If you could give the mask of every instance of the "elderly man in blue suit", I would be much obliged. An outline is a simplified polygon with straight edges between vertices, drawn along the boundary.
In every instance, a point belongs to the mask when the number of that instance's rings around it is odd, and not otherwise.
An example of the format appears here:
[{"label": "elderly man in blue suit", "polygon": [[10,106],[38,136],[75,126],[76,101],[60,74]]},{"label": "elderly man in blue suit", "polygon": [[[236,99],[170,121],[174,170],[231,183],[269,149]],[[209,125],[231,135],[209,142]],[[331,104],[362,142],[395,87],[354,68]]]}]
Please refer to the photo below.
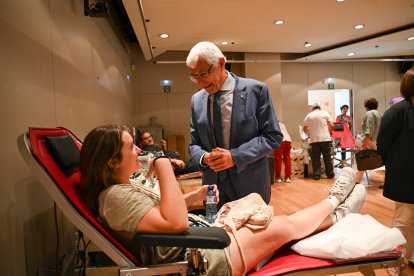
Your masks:
[{"label": "elderly man in blue suit", "polygon": [[243,197],[254,192],[260,194],[265,202],[269,204],[271,195],[269,170],[267,158],[267,154],[280,146],[283,136],[280,130],[267,85],[256,80],[239,77],[225,70],[226,58],[217,46],[210,42],[200,42],[192,48],[187,58],[186,64],[190,71],[189,79],[198,84],[201,90],[193,95],[191,105],[190,140],[189,151],[194,160],[198,161],[203,171],[203,184],[217,184],[220,191],[219,198],[219,207],[226,203]]}]

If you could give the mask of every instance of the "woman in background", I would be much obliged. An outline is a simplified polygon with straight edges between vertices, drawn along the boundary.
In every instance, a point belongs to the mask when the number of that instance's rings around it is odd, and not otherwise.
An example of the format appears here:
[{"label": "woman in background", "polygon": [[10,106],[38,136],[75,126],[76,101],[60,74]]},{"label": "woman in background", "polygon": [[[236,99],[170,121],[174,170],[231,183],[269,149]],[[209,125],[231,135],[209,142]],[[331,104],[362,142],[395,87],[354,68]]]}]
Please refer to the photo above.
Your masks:
[{"label": "woman in background", "polygon": [[341,122],[347,125],[351,131],[352,133],[352,118],[348,115],[347,115],[349,108],[349,106],[345,104],[340,107],[341,113],[341,114],[336,117],[336,122]]},{"label": "woman in background", "polygon": [[[373,97],[365,98],[364,105],[366,112],[363,118],[362,129],[362,149],[370,149],[377,150],[377,142],[376,142],[380,124],[381,122],[382,114],[377,110],[378,106],[378,101]],[[360,183],[363,175],[365,171],[358,171],[356,174],[356,179],[357,183]]]},{"label": "woman in background", "polygon": [[[336,122],[340,122],[346,124],[349,128],[352,134],[352,118],[348,115],[347,115],[349,108],[349,106],[345,104],[345,105],[340,106],[341,114],[336,117]],[[346,153],[345,149],[342,149],[341,155],[341,159],[344,160],[346,160]]]},{"label": "woman in background", "polygon": [[279,120],[279,126],[283,135],[282,144],[277,148],[273,152],[275,160],[275,173],[276,183],[281,183],[282,181],[281,175],[282,159],[285,167],[284,180],[287,184],[291,182],[291,158],[290,154],[291,150],[291,138],[288,132],[284,123]]},{"label": "woman in background", "polygon": [[[384,114],[382,118],[377,139],[378,151],[382,158],[385,165],[385,178],[383,195],[388,198],[395,201],[395,208],[392,226],[398,228],[403,234],[407,241],[405,255],[412,267],[414,263],[414,193],[412,192],[414,188],[414,161],[413,163],[414,152],[414,67],[406,72],[402,79],[400,87],[400,92],[404,99],[390,107]],[[392,268],[388,271],[392,274]],[[394,274],[397,275],[398,271]]]}]

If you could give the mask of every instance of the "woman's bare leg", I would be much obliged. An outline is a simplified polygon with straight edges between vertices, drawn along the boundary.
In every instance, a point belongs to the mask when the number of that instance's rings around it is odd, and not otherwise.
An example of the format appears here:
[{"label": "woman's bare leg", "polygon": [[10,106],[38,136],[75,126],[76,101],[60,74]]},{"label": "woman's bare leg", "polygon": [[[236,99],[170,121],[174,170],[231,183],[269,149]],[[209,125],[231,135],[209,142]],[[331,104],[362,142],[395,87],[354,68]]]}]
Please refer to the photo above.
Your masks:
[{"label": "woman's bare leg", "polygon": [[[237,231],[237,235],[244,254],[247,267],[247,271],[251,270],[258,262],[282,246],[290,241],[308,236],[322,227],[326,228],[332,225],[332,221],[328,216],[333,212],[334,208],[332,204],[325,200],[319,203],[301,210],[296,213],[289,216],[275,216],[266,229],[254,232],[244,226]],[[230,234],[232,240],[230,248],[231,252],[231,259],[233,270],[233,275],[242,275],[243,271],[243,265],[241,255],[235,238]]]},{"label": "woman's bare leg", "polygon": [[[239,245],[234,237],[230,246],[233,271],[233,275],[241,275],[245,269],[240,251],[242,249],[246,264],[246,271],[250,270],[261,260],[285,244],[291,241],[303,238],[313,233],[330,227],[333,223],[331,215],[338,204],[344,202],[344,205],[349,205],[346,209],[359,211],[365,197],[365,190],[363,185],[357,189],[353,190],[355,186],[355,172],[349,167],[342,169],[337,178],[328,198],[316,204],[301,210],[289,216],[275,216],[266,229],[254,232],[247,228],[243,227],[238,230],[237,234]],[[348,198],[350,193],[356,196]],[[355,208],[349,208],[352,204]],[[345,212],[342,216],[346,216]]]}]

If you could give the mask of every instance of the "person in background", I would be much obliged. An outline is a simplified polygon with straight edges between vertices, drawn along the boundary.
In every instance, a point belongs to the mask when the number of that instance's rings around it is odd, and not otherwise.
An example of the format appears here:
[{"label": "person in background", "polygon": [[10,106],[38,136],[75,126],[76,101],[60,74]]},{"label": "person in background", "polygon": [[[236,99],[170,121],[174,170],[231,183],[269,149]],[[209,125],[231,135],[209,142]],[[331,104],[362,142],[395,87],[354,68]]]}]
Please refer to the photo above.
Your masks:
[{"label": "person in background", "polygon": [[349,110],[349,106],[345,104],[340,107],[341,113],[341,114],[336,117],[336,122],[341,122],[345,124],[349,127],[350,131],[352,128],[352,118],[348,115],[347,114]]},{"label": "person in background", "polygon": [[218,47],[210,42],[200,42],[193,47],[189,53],[186,62],[190,72],[189,79],[198,85],[201,90],[194,94],[191,101],[190,138],[189,151],[191,156],[200,164],[203,172],[202,176],[203,184],[217,184],[221,192],[219,206],[227,202],[241,198],[251,193],[258,193],[266,203],[270,203],[271,187],[267,155],[282,144],[282,134],[279,127],[272,101],[268,88],[265,84],[256,80],[238,77],[225,69],[226,58]]},{"label": "person in background", "polygon": [[[364,100],[364,105],[366,112],[363,118],[362,129],[362,142],[361,149],[370,149],[377,150],[377,143],[376,141],[378,133],[382,115],[377,109],[378,107],[378,102],[376,98],[372,97],[369,97]],[[356,179],[357,183],[360,183],[363,175],[365,171],[358,171],[356,174]]]},{"label": "person in background", "polygon": [[[159,151],[166,151],[167,149],[167,142],[163,139],[160,140],[160,145],[156,145],[154,141],[154,139],[152,135],[149,131],[144,131],[140,134],[140,138],[141,148],[146,151],[152,151],[150,152]],[[142,148],[146,147],[145,148],[145,149]]]},{"label": "person in background", "polygon": [[[404,100],[404,97],[402,96],[398,96],[393,98],[389,101],[389,107],[393,106],[394,104],[398,103],[403,100]],[[385,175],[385,166],[384,166],[380,169],[382,170],[376,170],[377,173],[383,172],[384,174]],[[384,185],[382,184],[378,186],[381,189],[385,188],[384,187]],[[384,179],[385,177],[384,175]]]},{"label": "person in background", "polygon": [[291,138],[288,132],[284,123],[280,121],[279,120],[279,125],[282,133],[283,135],[283,140],[281,146],[274,150],[273,152],[275,160],[275,173],[276,183],[281,183],[282,181],[281,176],[282,158],[285,168],[285,177],[284,181],[287,183],[291,183],[291,158],[290,154],[291,150]]},{"label": "person in background", "polygon": [[[336,122],[340,122],[343,123],[348,126],[351,132],[352,132],[352,118],[348,115],[347,115],[349,108],[349,106],[345,104],[345,105],[340,106],[341,114],[336,117]],[[346,153],[345,149],[342,149],[341,155],[341,159],[344,160],[346,160]]]},{"label": "person in background", "polygon": [[303,131],[309,135],[310,139],[310,155],[312,162],[313,177],[315,180],[319,180],[321,176],[321,164],[320,157],[322,153],[325,167],[325,173],[328,179],[332,179],[335,176],[333,168],[333,163],[331,155],[332,139],[331,135],[333,131],[333,121],[330,114],[326,111],[322,111],[319,103],[314,103],[312,106],[312,111],[305,117]]},{"label": "person in background", "polygon": [[[160,156],[154,159],[150,167],[149,174],[156,173],[160,186],[160,195],[130,178],[132,174],[140,168],[138,156],[141,150],[133,144],[133,139],[126,127],[109,125],[95,128],[85,138],[81,149],[80,160],[81,178],[80,193],[89,209],[112,229],[119,232],[125,239],[132,238],[136,232],[180,234],[189,228],[189,221],[187,208],[197,201],[204,199],[208,189],[207,184],[191,192],[183,195],[174,175],[170,160],[165,156]],[[201,253],[209,262],[207,276],[218,275],[223,276],[244,275],[263,259],[288,242],[300,239],[329,227],[349,214],[358,212],[362,206],[365,198],[365,187],[361,184],[355,186],[355,172],[350,168],[345,168],[340,173],[327,198],[315,204],[288,216],[284,215],[274,216],[270,213],[255,226],[265,225],[258,230],[252,230],[244,224],[234,231],[224,226],[231,239],[230,245],[223,250],[203,249]],[[137,248],[136,255],[144,265],[182,261],[187,248],[175,247],[146,246]],[[252,213],[271,207],[263,203],[254,204],[251,208]],[[220,194],[215,185],[215,193]]]},{"label": "person in background", "polygon": [[395,97],[391,99],[389,103],[390,107],[395,104],[405,99],[403,98],[405,97],[399,96],[397,97]]},{"label": "person in background", "polygon": [[161,152],[171,159],[171,162],[174,166],[174,171],[176,175],[179,175],[199,171],[199,167],[191,158],[188,162],[181,161],[178,153],[167,149],[167,143],[164,139],[160,141],[160,146],[155,144],[154,140],[151,133],[147,131],[141,132],[140,138],[141,148],[143,151],[150,152],[156,155]]},{"label": "person in background", "polygon": [[385,165],[385,178],[383,195],[388,198],[395,201],[395,208],[392,226],[398,228],[403,234],[407,241],[405,252],[405,256],[409,261],[410,266],[414,267],[414,192],[414,164],[413,160],[414,154],[414,148],[413,144],[414,138],[414,67],[406,72],[402,79],[400,87],[400,92],[404,99],[390,107],[384,114],[381,121],[377,138],[377,149],[382,158]]}]

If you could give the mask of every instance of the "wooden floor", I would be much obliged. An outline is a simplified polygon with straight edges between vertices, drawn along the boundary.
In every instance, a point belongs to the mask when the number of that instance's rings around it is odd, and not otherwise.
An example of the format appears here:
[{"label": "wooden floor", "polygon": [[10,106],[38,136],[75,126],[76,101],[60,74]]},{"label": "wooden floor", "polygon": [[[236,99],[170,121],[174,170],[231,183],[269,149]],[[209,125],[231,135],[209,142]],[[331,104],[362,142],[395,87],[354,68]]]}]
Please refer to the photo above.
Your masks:
[{"label": "wooden floor", "polygon": [[[326,197],[328,193],[324,187],[330,188],[336,179],[326,179],[314,180],[311,178],[294,178],[291,183],[274,183],[272,186],[272,195],[270,204],[274,207],[275,214],[291,214],[303,208],[318,202]],[[364,177],[361,183],[367,186],[367,194],[365,202],[361,210],[361,214],[368,214],[386,226],[390,227],[394,210],[394,202],[382,196],[382,189],[378,188],[381,183],[370,182],[368,186],[367,181]],[[201,179],[188,179],[180,183],[183,192],[187,192],[195,188],[200,185]],[[414,276],[414,270],[409,267],[402,271],[401,275],[406,276]],[[388,275],[385,269],[375,271],[377,276],[384,276]],[[348,273],[340,275],[347,276],[359,276],[363,274],[359,273]]]},{"label": "wooden floor", "polygon": [[[297,179],[292,179],[292,183],[276,183],[272,185],[272,196],[270,204],[274,207],[275,214],[291,214],[303,208],[318,202],[326,197],[328,193],[324,188],[326,186],[331,187],[336,179],[326,179],[314,180],[311,178],[301,179]],[[361,210],[361,214],[368,214],[386,226],[390,227],[392,222],[392,218],[394,210],[394,202],[382,196],[383,190],[377,187],[382,183],[377,183],[370,181],[369,185],[364,177],[362,182],[367,188],[367,193],[365,202]],[[409,276],[407,275],[414,276],[414,270],[410,268],[405,268],[400,275]],[[388,275],[385,269],[375,271],[377,276]],[[346,276],[358,276],[363,275],[360,273],[349,273],[345,274],[340,274]]]},{"label": "wooden floor", "polygon": [[[272,185],[272,195],[270,204],[274,207],[276,214],[291,214],[303,208],[318,202],[326,197],[329,193],[324,189],[329,189],[334,183],[335,179],[327,179],[323,178],[319,180],[314,180],[311,178],[299,178],[291,180],[293,181],[289,184],[284,182],[280,183],[276,183]],[[361,210],[361,213],[370,215],[383,224],[387,226],[391,226],[392,218],[394,210],[394,202],[382,196],[382,189],[378,188],[378,183],[371,182],[368,186],[365,177],[362,182],[367,188],[367,194],[365,202]]]}]

